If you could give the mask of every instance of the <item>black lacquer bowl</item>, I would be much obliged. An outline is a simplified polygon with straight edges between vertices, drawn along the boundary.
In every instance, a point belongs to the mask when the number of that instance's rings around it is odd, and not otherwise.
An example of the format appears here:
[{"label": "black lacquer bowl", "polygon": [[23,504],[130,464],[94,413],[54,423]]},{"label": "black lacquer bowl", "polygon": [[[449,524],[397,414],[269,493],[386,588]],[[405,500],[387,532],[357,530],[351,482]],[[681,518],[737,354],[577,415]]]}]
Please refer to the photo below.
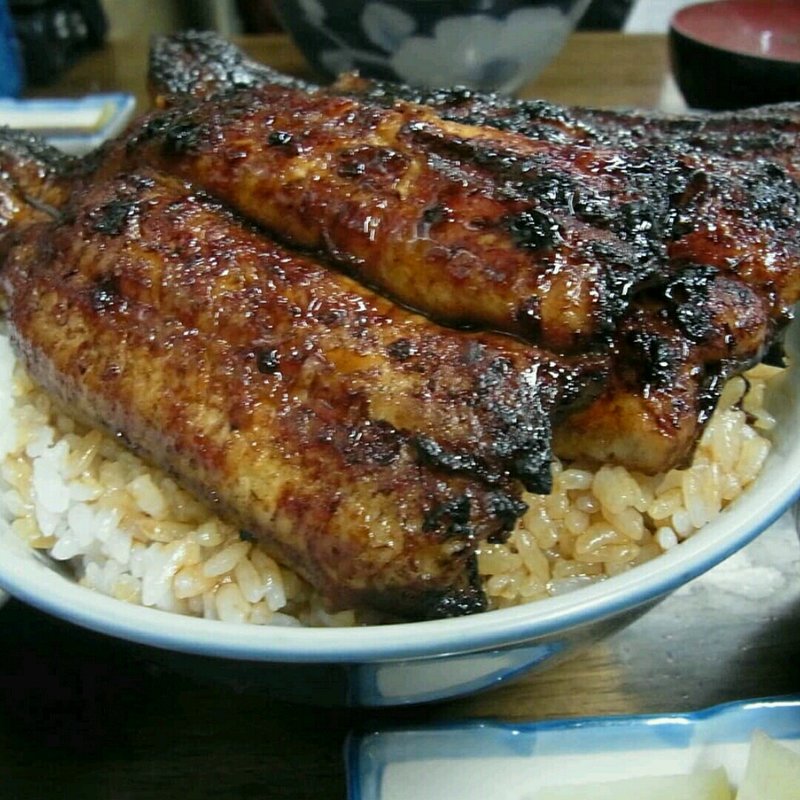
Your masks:
[{"label": "black lacquer bowl", "polygon": [[671,22],[669,37],[671,64],[678,85],[688,105],[695,108],[718,110],[735,109],[774,103],[800,100],[800,4],[795,0],[715,0],[685,7],[676,13]]}]

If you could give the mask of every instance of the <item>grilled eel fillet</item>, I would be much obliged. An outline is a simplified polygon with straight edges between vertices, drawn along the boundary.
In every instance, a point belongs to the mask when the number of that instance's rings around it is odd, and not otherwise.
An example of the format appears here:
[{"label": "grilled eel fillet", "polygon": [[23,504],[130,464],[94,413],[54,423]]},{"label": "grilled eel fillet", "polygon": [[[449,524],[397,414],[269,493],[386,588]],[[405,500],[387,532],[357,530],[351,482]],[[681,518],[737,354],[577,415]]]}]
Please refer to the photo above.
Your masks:
[{"label": "grilled eel fillet", "polygon": [[634,302],[620,322],[614,338],[610,378],[599,397],[555,429],[553,447],[558,456],[568,459],[590,458],[603,463],[616,463],[651,474],[686,464],[714,408],[725,380],[762,359],[765,345],[774,339],[776,324],[762,295],[741,282],[702,266],[687,269],[667,286],[668,297],[643,295]]},{"label": "grilled eel fillet", "polygon": [[598,399],[555,431],[554,450],[561,457],[612,461],[651,473],[687,461],[727,377],[758,361],[776,339],[800,296],[799,275],[800,257],[798,221],[800,162],[800,104],[789,104],[731,113],[675,116],[561,107],[541,101],[521,101],[459,89],[424,91],[344,75],[330,91],[352,94],[386,105],[401,100],[428,104],[446,119],[474,125],[489,125],[551,143],[620,148],[629,160],[649,163],[670,177],[669,220],[663,224],[668,262],[663,279],[633,298],[612,339],[612,378]]},{"label": "grilled eel fillet", "polygon": [[564,458],[592,457],[651,472],[686,463],[715,405],[724,380],[762,359],[792,315],[792,306],[800,297],[800,236],[796,227],[800,210],[800,188],[787,172],[769,162],[718,161],[712,174],[698,172],[692,181],[697,185],[679,199],[681,210],[676,226],[687,220],[687,233],[669,243],[670,267],[664,283],[645,290],[632,300],[613,337],[611,380],[599,398],[555,432],[554,451]]},{"label": "grilled eel fillet", "polygon": [[600,397],[555,431],[554,452],[565,458],[589,457],[652,472],[687,461],[727,377],[758,361],[777,339],[800,295],[800,231],[798,227],[800,200],[800,105],[795,103],[728,113],[675,116],[561,107],[541,101],[522,101],[460,89],[426,91],[349,76],[344,76],[330,89],[391,106],[397,99],[430,104],[443,118],[468,124],[493,126],[553,143],[621,148],[639,162],[666,165],[665,174],[672,172],[669,208],[671,218],[664,226],[669,267],[664,280],[633,298],[613,338],[611,379]]},{"label": "grilled eel fillet", "polygon": [[[400,298],[430,315],[477,325],[492,325],[488,312],[459,310],[453,297],[472,289],[454,275],[432,277],[438,284],[451,280],[449,297],[408,287],[415,266],[418,287],[427,283],[426,265],[416,252],[396,268],[363,262],[376,257],[371,247],[335,227],[353,228],[376,247],[405,233],[409,251],[440,244],[441,222],[478,230],[480,236],[462,238],[446,254],[449,262],[464,260],[463,249],[493,262],[469,260],[469,282],[481,288],[480,304],[490,305],[486,290],[510,291],[506,305],[518,322],[498,327],[558,350],[569,337],[557,333],[559,311],[568,321],[574,309],[575,286],[598,287],[577,273],[590,271],[606,247],[618,268],[607,271],[606,285],[626,299],[604,303],[621,315],[638,288],[667,285],[687,264],[713,266],[771,292],[775,316],[784,315],[797,298],[800,226],[796,213],[800,194],[797,182],[775,161],[755,159],[746,139],[714,153],[679,152],[679,148],[608,148],[565,110],[550,106],[541,123],[565,132],[566,144],[542,141],[525,121],[543,106],[460,90],[425,91],[347,76],[331,89],[344,97],[271,82],[271,73],[213,34],[185,33],[155,41],[148,77],[154,94],[174,110],[152,117],[130,135],[125,147],[201,183],[246,214],[309,247],[325,249],[367,280]],[[552,282],[527,304],[553,303],[546,316],[552,337],[533,327],[538,312],[525,308],[524,279],[515,273],[538,262]],[[414,189],[433,180],[445,188],[448,176],[458,180],[479,179],[452,199],[473,195],[464,203],[421,204]],[[404,230],[382,230],[382,207],[392,190],[424,212]],[[329,214],[330,226],[321,223],[311,234],[294,230],[294,220],[283,221],[264,204],[275,204],[295,216],[294,201]],[[722,115],[711,128],[733,142],[749,129],[743,121],[734,129],[731,115]],[[341,204],[356,197],[371,203],[354,222]],[[585,259],[570,272],[571,287],[560,286],[561,261],[577,261]],[[645,117],[587,110],[584,116],[628,121]],[[748,119],[759,120],[753,137],[763,137],[763,119],[754,111]],[[184,105],[186,95],[200,99],[207,90],[206,105]],[[797,153],[800,113],[798,109],[792,153]],[[698,127],[690,119],[677,118],[672,126]],[[497,209],[493,217],[469,213],[473,209]],[[245,198],[244,183],[259,194],[258,200]],[[605,316],[605,330],[614,329],[614,311]],[[407,149],[426,150],[428,164]],[[621,137],[624,123],[606,125]],[[515,246],[533,257],[513,258]],[[395,160],[407,154],[412,170]],[[575,347],[585,346],[587,338],[572,338]],[[665,144],[669,134],[663,129],[657,144]],[[474,202],[477,191],[484,195],[485,205]],[[600,326],[585,325],[579,330],[597,332]],[[580,241],[588,234],[593,239],[591,248]],[[624,262],[626,248],[637,264]],[[510,203],[506,211],[489,200]],[[389,116],[371,107],[376,102]],[[275,139],[290,139],[283,148]],[[526,208],[508,202],[524,200]]]},{"label": "grilled eel fillet", "polygon": [[498,466],[533,460],[548,469],[548,415],[603,378],[602,364],[587,359],[575,366],[503,336],[449,331],[406,311],[316,263],[286,251],[181,180],[144,170],[75,186],[71,200],[55,220],[22,227],[0,268],[0,286],[14,343],[31,374],[81,418],[122,437],[131,448],[168,470],[221,514],[256,537],[269,552],[310,581],[333,606],[364,605],[415,619],[481,611],[487,603],[477,577],[474,552],[482,541],[502,539],[524,509],[517,482]]},{"label": "grilled eel fillet", "polygon": [[[653,196],[667,197],[661,180],[645,194],[618,167],[617,153],[598,149],[552,148],[524,137],[444,122],[425,107],[409,105],[390,109],[292,87],[265,84],[201,102],[187,102],[147,116],[104,155],[114,171],[122,164],[149,164],[191,180],[290,243],[320,253],[362,281],[432,318],[456,326],[476,326],[511,333],[558,352],[582,352],[597,346],[612,331],[633,290],[653,275],[662,249],[652,210]],[[568,174],[583,192],[563,192],[557,178]],[[576,216],[576,202],[588,211],[584,219]]]},{"label": "grilled eel fillet", "polygon": [[[790,315],[791,306],[798,299],[798,190],[796,180],[798,106],[753,110],[734,115],[706,115],[681,118],[563,108],[539,101],[517,101],[462,89],[426,91],[345,76],[327,91],[357,97],[391,108],[408,101],[427,104],[446,120],[473,125],[488,125],[558,147],[614,149],[621,178],[633,186],[628,195],[654,199],[649,214],[637,212],[637,226],[652,238],[648,251],[660,262],[658,276],[649,275],[616,323],[610,346],[614,365],[609,383],[599,398],[555,431],[555,452],[566,458],[590,457],[652,472],[687,462],[725,378],[759,360]],[[174,105],[208,65],[198,65],[199,53],[212,53],[218,64],[201,89],[217,99],[230,94],[232,85],[258,87],[271,80],[264,70],[217,36],[188,33],[155,43],[149,79],[162,105]],[[585,187],[574,181],[574,171],[551,169],[538,173],[550,196],[566,199],[584,223],[607,215],[609,206],[586,200]],[[667,196],[653,188],[663,178]],[[663,242],[663,254],[653,241]],[[158,57],[168,48],[169,58]]]},{"label": "grilled eel fillet", "polygon": [[312,84],[289,76],[247,57],[243,51],[216,33],[209,31],[186,31],[166,36],[157,36],[153,38],[149,56],[148,73],[148,85],[154,106],[163,108],[187,96],[199,99],[207,99],[227,93],[233,89],[257,86],[267,83],[309,89],[317,88]]},{"label": "grilled eel fillet", "polygon": [[[550,153],[564,153],[558,148],[544,151],[536,163],[519,165],[526,170],[535,170],[543,201],[559,199],[580,222],[611,229],[625,239],[636,243],[640,259],[664,254],[656,240],[661,236],[669,259],[680,266],[685,261],[738,269],[745,259],[747,268],[770,271],[770,281],[788,280],[771,264],[796,260],[796,249],[790,246],[800,238],[796,215],[798,162],[800,158],[800,104],[787,104],[728,113],[676,116],[562,107],[542,101],[519,100],[460,88],[429,90],[370,80],[347,73],[325,92],[354,97],[386,107],[406,107],[407,102],[432,108],[444,120],[522,135],[541,143],[590,147],[604,155],[595,163],[583,156],[586,167],[614,172],[608,184],[584,184],[556,155],[549,165]],[[213,33],[187,32],[156,39],[150,54],[149,82],[156,102],[166,106],[178,104],[187,96],[218,101],[240,87],[256,89],[266,84],[289,85],[312,92],[319,88],[287,77],[251,60],[237,48]],[[616,191],[625,184],[621,197],[648,204],[647,211],[621,201],[616,207],[597,198],[603,190]],[[644,277],[648,283],[668,281],[669,267],[661,263]],[[510,155],[499,148],[496,153],[479,152],[479,142],[471,155],[486,160]],[[781,315],[794,301],[793,287],[775,312]],[[632,216],[630,227],[611,220],[615,214]],[[778,243],[771,247],[772,234],[757,236],[758,231],[778,229]],[[796,273],[796,263],[790,263],[782,271]],[[713,235],[723,222],[724,234]],[[754,264],[760,258],[767,266]]]},{"label": "grilled eel fillet", "polygon": [[[733,274],[762,293],[769,293],[774,316],[785,317],[800,295],[798,271],[800,264],[800,226],[797,213],[800,195],[800,104],[794,103],[730,113],[678,116],[559,107],[542,101],[517,100],[460,89],[427,91],[345,75],[330,89],[387,105],[403,102],[425,103],[447,120],[496,128],[540,140],[581,146],[621,148],[619,158],[626,164],[631,182],[638,183],[638,171],[651,171],[667,180],[669,196],[667,218],[658,221],[657,230],[664,236],[668,265],[651,285],[665,285],[688,264],[709,266]],[[656,195],[655,210],[664,209],[663,200]],[[578,216],[591,217],[592,208]]]}]

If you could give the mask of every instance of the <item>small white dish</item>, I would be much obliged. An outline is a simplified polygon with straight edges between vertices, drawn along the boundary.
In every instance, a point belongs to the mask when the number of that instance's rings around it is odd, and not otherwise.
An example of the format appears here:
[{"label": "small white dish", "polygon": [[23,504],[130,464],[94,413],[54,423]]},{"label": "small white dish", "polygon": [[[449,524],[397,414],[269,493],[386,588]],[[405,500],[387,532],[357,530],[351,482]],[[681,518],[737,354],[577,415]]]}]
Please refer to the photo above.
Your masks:
[{"label": "small white dish", "polygon": [[135,97],[128,93],[92,94],[74,99],[0,99],[0,124],[13,128],[32,131],[44,137],[52,145],[72,155],[84,155],[122,131],[133,114],[135,107]]},{"label": "small white dish", "polygon": [[528,724],[468,723],[430,727],[372,731],[349,739],[346,748],[349,800],[486,800],[534,800],[537,790],[553,786],[617,780],[625,778],[688,773],[723,766],[733,786],[742,781],[752,734],[756,729],[800,752],[800,696],[724,704],[694,713],[561,719]]}]

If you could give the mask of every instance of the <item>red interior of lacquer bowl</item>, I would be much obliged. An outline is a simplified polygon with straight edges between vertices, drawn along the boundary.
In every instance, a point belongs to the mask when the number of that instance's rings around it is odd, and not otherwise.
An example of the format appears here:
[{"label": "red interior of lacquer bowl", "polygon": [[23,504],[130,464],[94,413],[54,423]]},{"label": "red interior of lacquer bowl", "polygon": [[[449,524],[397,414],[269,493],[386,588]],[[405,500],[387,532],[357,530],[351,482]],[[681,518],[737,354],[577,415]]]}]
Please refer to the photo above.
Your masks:
[{"label": "red interior of lacquer bowl", "polygon": [[714,1],[686,7],[676,13],[672,21],[672,26],[678,33],[708,45],[742,54],[771,59],[800,63],[800,0],[714,0]]}]

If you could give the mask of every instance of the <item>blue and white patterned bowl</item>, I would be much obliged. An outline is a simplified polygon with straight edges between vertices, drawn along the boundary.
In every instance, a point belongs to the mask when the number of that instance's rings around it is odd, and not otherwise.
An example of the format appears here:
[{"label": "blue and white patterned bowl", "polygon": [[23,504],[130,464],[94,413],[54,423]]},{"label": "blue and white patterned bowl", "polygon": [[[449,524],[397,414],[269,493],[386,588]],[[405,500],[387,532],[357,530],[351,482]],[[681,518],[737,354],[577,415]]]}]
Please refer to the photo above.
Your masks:
[{"label": "blue and white patterned bowl", "polygon": [[285,27],[313,67],[322,74],[333,77],[342,72],[358,70],[362,75],[429,87],[463,85],[478,89],[511,92],[538,74],[558,54],[590,0],[275,0],[275,8]]}]

